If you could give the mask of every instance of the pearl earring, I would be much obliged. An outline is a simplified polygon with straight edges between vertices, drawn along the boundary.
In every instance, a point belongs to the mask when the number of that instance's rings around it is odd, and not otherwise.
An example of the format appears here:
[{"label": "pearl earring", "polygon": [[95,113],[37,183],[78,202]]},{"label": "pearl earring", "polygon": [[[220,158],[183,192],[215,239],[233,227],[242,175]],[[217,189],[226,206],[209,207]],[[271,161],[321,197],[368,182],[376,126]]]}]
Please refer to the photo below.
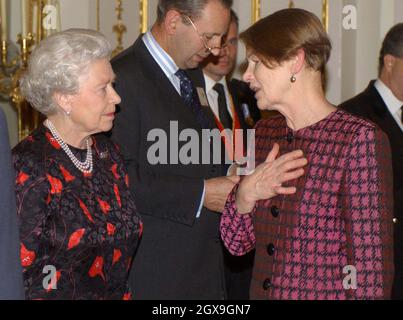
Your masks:
[{"label": "pearl earring", "polygon": [[292,75],[290,79],[291,83],[295,83],[297,79],[296,79],[295,75]]},{"label": "pearl earring", "polygon": [[70,116],[71,111],[69,110],[67,111],[66,112],[67,116]]}]

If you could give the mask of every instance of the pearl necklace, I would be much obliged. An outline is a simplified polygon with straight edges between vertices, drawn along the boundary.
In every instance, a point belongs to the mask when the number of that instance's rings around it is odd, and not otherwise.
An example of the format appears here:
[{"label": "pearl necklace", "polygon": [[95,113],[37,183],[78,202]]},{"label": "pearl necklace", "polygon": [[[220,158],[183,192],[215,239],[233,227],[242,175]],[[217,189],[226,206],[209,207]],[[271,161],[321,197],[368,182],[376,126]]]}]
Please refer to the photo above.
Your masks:
[{"label": "pearl necklace", "polygon": [[51,132],[54,138],[66,153],[77,169],[78,169],[82,172],[87,174],[92,172],[93,168],[92,152],[90,143],[88,138],[86,139],[86,143],[87,153],[86,160],[83,162],[77,159],[77,158],[72,152],[69,147],[64,141],[59,134],[53,124],[48,118],[45,123]]}]

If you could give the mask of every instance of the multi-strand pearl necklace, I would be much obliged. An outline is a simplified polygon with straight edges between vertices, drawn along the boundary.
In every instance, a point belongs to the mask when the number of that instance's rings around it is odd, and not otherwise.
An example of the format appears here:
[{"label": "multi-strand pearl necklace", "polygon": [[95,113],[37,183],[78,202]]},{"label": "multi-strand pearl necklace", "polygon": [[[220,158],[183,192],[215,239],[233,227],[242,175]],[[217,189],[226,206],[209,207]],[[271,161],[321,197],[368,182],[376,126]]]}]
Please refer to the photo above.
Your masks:
[{"label": "multi-strand pearl necklace", "polygon": [[86,160],[83,162],[77,159],[77,158],[72,152],[69,147],[64,141],[61,137],[52,123],[48,118],[46,121],[47,128],[48,127],[52,134],[54,138],[65,152],[76,167],[78,169],[82,172],[87,174],[92,172],[93,168],[93,164],[92,153],[90,142],[88,138],[86,139],[86,143],[87,153]]}]

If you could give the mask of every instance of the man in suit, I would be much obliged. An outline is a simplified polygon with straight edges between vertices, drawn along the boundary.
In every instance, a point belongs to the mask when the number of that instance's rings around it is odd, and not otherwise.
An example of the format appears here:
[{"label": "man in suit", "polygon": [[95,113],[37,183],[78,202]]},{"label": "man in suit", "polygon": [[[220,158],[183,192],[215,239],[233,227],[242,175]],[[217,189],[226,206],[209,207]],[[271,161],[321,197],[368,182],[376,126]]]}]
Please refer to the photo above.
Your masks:
[{"label": "man in suit", "polygon": [[201,64],[203,71],[207,95],[211,108],[217,118],[220,119],[220,113],[223,114],[219,107],[220,95],[214,87],[221,84],[225,93],[225,102],[232,121],[234,118],[232,107],[237,111],[235,117],[239,117],[243,129],[252,128],[257,121],[261,119],[260,111],[257,107],[257,105],[254,93],[245,82],[239,80],[231,77],[236,65],[238,49],[239,23],[239,18],[235,12],[231,9],[231,20],[228,32],[225,38],[224,48],[218,56],[209,55]]},{"label": "man in suit", "polygon": [[0,199],[0,300],[9,299],[24,299],[24,294],[22,280],[22,270],[19,257],[19,234],[17,224],[17,220],[14,183],[14,171],[12,167],[11,157],[6,120],[2,109],[0,107]]},{"label": "man in suit", "polygon": [[130,179],[130,187],[144,224],[144,233],[137,253],[133,261],[130,283],[135,299],[222,299],[226,298],[222,251],[219,230],[220,216],[229,193],[240,177],[223,177],[223,164],[212,160],[215,139],[196,139],[202,136],[202,130],[216,128],[208,113],[209,107],[204,89],[200,86],[194,86],[185,70],[195,68],[210,54],[219,55],[223,36],[228,32],[232,0],[159,0],[157,20],[149,32],[140,36],[132,46],[113,59],[112,65],[117,76],[115,87],[122,99],[111,136],[119,144],[127,166]]},{"label": "man in suit", "polygon": [[403,117],[402,113],[403,101],[403,22],[394,26],[387,34],[384,40],[380,54],[379,63],[379,76],[377,80],[372,80],[366,90],[355,97],[341,104],[340,107],[352,113],[366,118],[377,124],[388,136],[391,145],[393,166],[394,184],[394,222],[395,226],[394,233],[395,278],[392,296],[393,299],[403,299]]},{"label": "man in suit", "polygon": [[[228,32],[224,39],[225,41],[223,48],[218,56],[211,55],[202,62],[203,74],[197,77],[198,73],[192,71],[196,83],[200,83],[205,88],[211,109],[210,109],[218,128],[235,130],[252,128],[256,122],[260,119],[260,115],[254,95],[254,92],[242,81],[235,79],[230,79],[231,75],[235,68],[237,59],[239,28],[239,18],[235,12],[231,9],[231,20]],[[254,257],[254,250],[243,257],[232,256],[227,250],[224,250],[224,258],[226,285],[228,299],[235,300],[245,300],[249,298],[249,289]],[[246,139],[242,140],[245,144]],[[246,137],[246,131],[243,136]]]}]

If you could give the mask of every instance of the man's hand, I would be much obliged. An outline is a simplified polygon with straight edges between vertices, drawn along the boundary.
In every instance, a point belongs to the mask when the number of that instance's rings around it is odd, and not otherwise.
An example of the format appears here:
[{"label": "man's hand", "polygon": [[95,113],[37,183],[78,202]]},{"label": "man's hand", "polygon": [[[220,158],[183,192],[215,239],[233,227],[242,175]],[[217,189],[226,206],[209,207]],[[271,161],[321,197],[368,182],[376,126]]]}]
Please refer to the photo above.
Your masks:
[{"label": "man's hand", "polygon": [[241,177],[237,176],[231,176],[227,177],[221,177],[209,179],[205,181],[205,196],[203,205],[210,210],[221,213],[223,212],[226,201],[230,192],[239,181]]},{"label": "man's hand", "polygon": [[239,187],[237,194],[236,201],[237,209],[240,214],[246,214],[251,212],[258,200],[270,199],[279,194],[293,194],[297,191],[295,187],[283,187],[282,183],[301,177],[304,173],[303,167],[308,163],[306,158],[303,157],[303,152],[300,150],[285,154],[277,158],[279,151],[279,146],[276,142],[268,155],[264,163],[258,166],[252,174],[244,178]]}]

